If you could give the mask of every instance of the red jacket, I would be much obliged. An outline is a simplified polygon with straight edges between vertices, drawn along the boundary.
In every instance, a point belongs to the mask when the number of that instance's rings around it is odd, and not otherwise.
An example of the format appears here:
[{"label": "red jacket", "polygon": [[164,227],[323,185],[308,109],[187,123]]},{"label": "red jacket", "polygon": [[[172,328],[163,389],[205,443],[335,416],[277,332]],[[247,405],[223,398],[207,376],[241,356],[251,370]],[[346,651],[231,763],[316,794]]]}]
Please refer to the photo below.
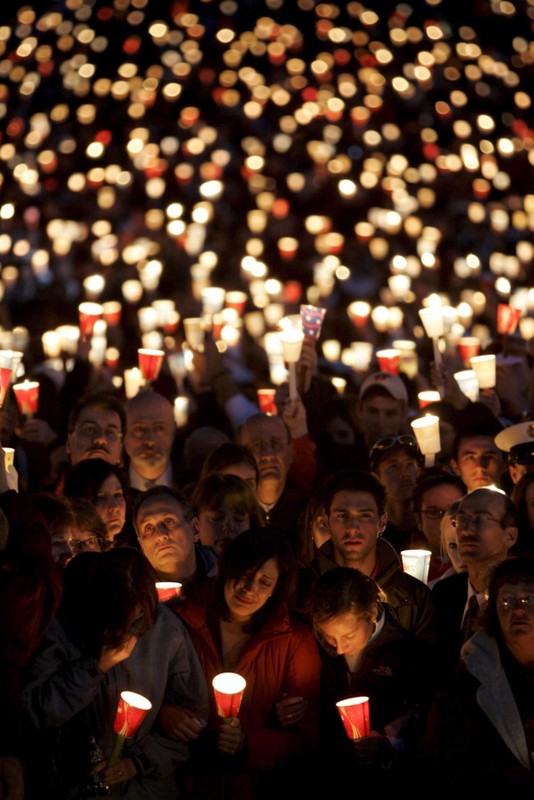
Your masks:
[{"label": "red jacket", "polygon": [[[239,717],[245,734],[249,757],[247,766],[253,770],[269,770],[313,747],[318,740],[318,711],[321,663],[318,649],[310,629],[283,605],[259,632],[252,637],[244,650],[234,671],[242,675],[247,681]],[[186,624],[206,677],[210,695],[210,727],[217,729],[217,716],[211,684],[214,675],[224,671],[221,655],[207,624],[208,609],[186,601],[177,611]],[[278,726],[274,709],[275,703],[283,691],[289,696],[301,696],[309,701],[307,716],[300,725],[292,729],[283,729]]]}]

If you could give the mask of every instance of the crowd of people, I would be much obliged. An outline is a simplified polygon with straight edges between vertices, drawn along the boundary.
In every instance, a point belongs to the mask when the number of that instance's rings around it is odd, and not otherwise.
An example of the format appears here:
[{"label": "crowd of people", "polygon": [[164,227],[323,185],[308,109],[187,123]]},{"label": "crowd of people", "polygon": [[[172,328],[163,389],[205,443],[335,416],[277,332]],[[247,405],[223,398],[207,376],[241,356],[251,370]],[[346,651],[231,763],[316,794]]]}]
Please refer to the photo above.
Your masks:
[{"label": "crowd of people", "polygon": [[[422,413],[411,400],[422,379],[371,368],[340,397],[320,365],[317,340],[307,340],[296,368],[298,398],[290,398],[287,382],[277,386],[275,409],[261,412],[248,388],[238,384],[207,332],[204,351],[195,352],[195,366],[202,378],[190,382],[196,410],[188,426],[176,427],[165,366],[157,380],[126,400],[80,352],[60,391],[29,420],[20,413],[11,387],[2,408],[4,444],[14,448],[14,464],[0,463],[3,548],[1,553],[2,773],[6,797],[37,797],[44,783],[59,797],[87,797],[105,793],[131,798],[289,797],[304,789],[312,797],[353,780],[370,789],[409,785],[416,767],[430,778],[439,767],[443,786],[532,786],[530,688],[533,673],[534,595],[533,513],[534,427],[531,403],[516,419],[508,417],[497,388],[481,392],[478,402],[451,390],[448,361],[428,373],[439,378],[444,395],[432,407],[444,431],[435,466],[426,465],[410,422]],[[140,692],[152,705],[135,736],[127,738],[119,757],[112,757],[116,706],[122,690]],[[211,682],[219,672],[237,673],[247,680],[241,707],[229,717],[220,716]],[[355,740],[346,735],[336,703],[357,696],[369,697],[369,730]],[[403,570],[403,550],[429,550],[428,584]],[[155,582],[179,583],[178,594],[159,602]],[[530,374],[533,362],[526,342],[512,342]],[[65,431],[51,427],[53,415],[66,420]]]},{"label": "crowd of people", "polygon": [[[78,1],[30,3],[12,8],[0,31],[0,442],[6,453],[0,460],[0,798],[75,800],[100,796],[140,800],[262,800],[392,791],[464,797],[492,789],[528,794],[534,787],[534,387],[532,263],[531,1],[447,4],[435,0],[326,3],[303,0]],[[496,361],[495,385],[474,396],[454,376],[470,365],[460,346],[463,336]],[[320,310],[321,320],[290,368],[278,349],[281,323],[301,329],[303,304]],[[160,353],[159,372],[132,389],[124,371],[136,364],[140,346]],[[439,419],[439,451],[423,454],[411,423],[427,412]],[[224,709],[212,683],[220,673],[236,673],[246,681],[242,697]],[[12,384],[25,377],[40,384],[36,412],[21,409]],[[422,581],[405,568],[402,553],[429,553],[428,578]],[[133,730],[123,693],[142,695],[145,714]],[[431,337],[418,313],[427,306],[443,319],[443,333]],[[81,326],[80,302],[99,301],[96,328]],[[345,727],[351,698],[368,698],[359,720]],[[396,365],[380,366],[377,352],[405,345]],[[221,301],[214,311],[203,289],[215,289]],[[424,409],[419,394],[436,391]]]}]

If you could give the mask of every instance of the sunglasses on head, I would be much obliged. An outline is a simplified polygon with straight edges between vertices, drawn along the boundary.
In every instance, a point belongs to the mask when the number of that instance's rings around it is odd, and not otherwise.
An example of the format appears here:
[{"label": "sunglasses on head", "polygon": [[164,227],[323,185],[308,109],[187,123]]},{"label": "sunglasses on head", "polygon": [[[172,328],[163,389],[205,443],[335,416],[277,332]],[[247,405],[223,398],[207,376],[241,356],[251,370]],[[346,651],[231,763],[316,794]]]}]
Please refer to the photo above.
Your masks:
[{"label": "sunglasses on head", "polygon": [[369,456],[371,463],[378,458],[383,456],[389,451],[397,447],[402,447],[410,450],[413,449],[417,456],[420,456],[419,448],[415,436],[408,434],[400,434],[402,435],[384,437],[377,440],[371,448]]}]

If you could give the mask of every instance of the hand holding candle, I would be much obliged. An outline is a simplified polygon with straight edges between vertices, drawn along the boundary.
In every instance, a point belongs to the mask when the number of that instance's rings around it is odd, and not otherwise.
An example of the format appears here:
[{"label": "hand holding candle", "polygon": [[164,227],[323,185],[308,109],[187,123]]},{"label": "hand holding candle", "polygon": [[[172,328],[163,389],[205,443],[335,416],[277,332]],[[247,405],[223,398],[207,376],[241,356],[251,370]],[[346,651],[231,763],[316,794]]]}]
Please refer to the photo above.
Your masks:
[{"label": "hand holding candle", "polygon": [[114,731],[117,735],[113,751],[107,766],[111,767],[118,761],[126,738],[132,738],[135,734],[152,706],[151,702],[146,698],[139,694],[129,691],[123,691],[121,694],[113,727]]}]

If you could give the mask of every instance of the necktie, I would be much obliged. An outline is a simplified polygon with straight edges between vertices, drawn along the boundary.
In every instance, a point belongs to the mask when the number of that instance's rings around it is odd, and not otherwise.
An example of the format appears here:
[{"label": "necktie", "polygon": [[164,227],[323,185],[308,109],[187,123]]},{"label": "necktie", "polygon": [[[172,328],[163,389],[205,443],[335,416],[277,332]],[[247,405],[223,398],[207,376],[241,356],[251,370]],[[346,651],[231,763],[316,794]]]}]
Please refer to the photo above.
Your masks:
[{"label": "necktie", "polygon": [[478,628],[478,618],[480,610],[477,597],[474,593],[469,599],[462,623],[462,634],[464,642],[475,633]]}]

